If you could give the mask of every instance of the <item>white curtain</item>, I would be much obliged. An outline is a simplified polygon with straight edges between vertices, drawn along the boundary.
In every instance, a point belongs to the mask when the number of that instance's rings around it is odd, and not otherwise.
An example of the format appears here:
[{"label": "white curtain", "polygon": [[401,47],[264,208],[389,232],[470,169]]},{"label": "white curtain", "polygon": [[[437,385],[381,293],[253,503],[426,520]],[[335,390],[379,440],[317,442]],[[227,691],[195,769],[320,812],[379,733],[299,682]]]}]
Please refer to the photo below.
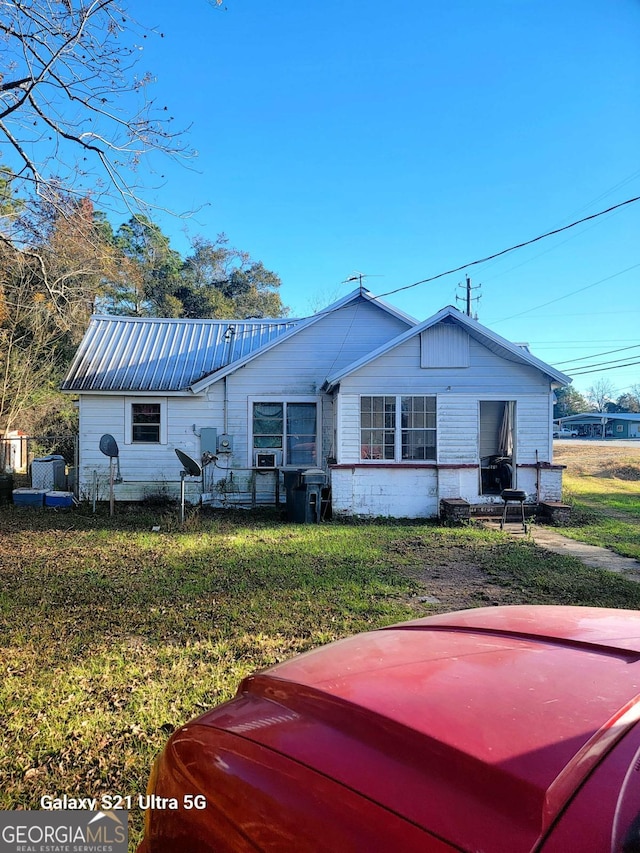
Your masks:
[{"label": "white curtain", "polygon": [[502,421],[499,432],[498,452],[501,456],[508,457],[512,457],[514,448],[513,439],[514,415],[515,405],[513,401],[509,401],[504,403],[504,409]]}]

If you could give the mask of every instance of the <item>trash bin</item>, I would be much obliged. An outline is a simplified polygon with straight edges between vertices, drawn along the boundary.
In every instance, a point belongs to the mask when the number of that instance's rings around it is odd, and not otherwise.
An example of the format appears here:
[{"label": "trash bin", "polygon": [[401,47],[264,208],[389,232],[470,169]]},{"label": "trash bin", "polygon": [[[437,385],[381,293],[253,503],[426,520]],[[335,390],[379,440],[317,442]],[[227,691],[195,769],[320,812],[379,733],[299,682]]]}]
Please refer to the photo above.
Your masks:
[{"label": "trash bin", "polygon": [[286,491],[286,510],[287,520],[296,523],[317,523],[321,520],[322,492],[327,483],[327,477],[323,469],[313,468],[284,471],[283,474]]},{"label": "trash bin", "polygon": [[32,489],[43,489],[47,491],[58,490],[64,490],[66,487],[66,464],[63,456],[59,455],[48,455],[50,456],[34,459],[31,466]]},{"label": "trash bin", "polygon": [[295,503],[296,503],[295,492],[301,485],[301,476],[303,469],[298,469],[294,470],[283,470],[283,479],[286,495],[286,515],[287,521],[299,520],[294,517],[299,514],[296,510]]},{"label": "trash bin", "polygon": [[0,505],[9,504],[12,500],[12,494],[14,486],[13,476],[9,474],[0,474]]}]

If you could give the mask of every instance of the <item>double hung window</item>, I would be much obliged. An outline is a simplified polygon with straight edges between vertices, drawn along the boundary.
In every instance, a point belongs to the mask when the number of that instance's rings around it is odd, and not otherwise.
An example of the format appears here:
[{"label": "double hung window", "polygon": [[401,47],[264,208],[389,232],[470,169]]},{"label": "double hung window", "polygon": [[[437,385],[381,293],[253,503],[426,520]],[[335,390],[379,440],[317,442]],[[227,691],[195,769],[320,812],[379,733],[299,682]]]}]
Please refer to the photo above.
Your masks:
[{"label": "double hung window", "polygon": [[436,396],[422,396],[386,395],[384,396],[362,396],[360,406],[360,459],[395,461],[436,460]]},{"label": "double hung window", "polygon": [[310,466],[318,464],[317,443],[317,404],[312,402],[270,401],[253,402],[253,450],[273,449],[282,451],[282,464],[286,466]]}]

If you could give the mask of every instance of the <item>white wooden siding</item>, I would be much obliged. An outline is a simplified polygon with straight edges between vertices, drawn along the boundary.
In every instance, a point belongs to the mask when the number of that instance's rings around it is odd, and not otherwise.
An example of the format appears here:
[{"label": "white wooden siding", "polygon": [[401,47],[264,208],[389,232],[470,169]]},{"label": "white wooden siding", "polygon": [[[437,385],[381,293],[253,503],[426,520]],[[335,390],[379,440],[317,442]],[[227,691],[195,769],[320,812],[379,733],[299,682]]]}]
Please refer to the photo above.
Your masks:
[{"label": "white wooden siding", "polygon": [[320,389],[328,373],[356,360],[373,349],[406,330],[407,325],[367,302],[362,302],[334,312],[248,364],[227,378],[228,418],[228,432],[234,436],[233,467],[243,468],[249,464],[251,436],[251,415],[249,400],[258,398],[262,394],[271,398],[294,399],[298,397],[315,397],[321,406],[322,424],[322,438],[319,463],[324,466],[327,456],[335,456],[333,396],[322,393]]},{"label": "white wooden siding", "polygon": [[[503,359],[474,340],[470,340],[470,362],[468,368],[420,368],[420,341],[416,337],[364,366],[343,380],[337,394],[340,426],[337,459],[340,464],[355,467],[332,470],[332,495],[337,495],[337,512],[345,511],[350,501],[354,511],[372,515],[381,514],[396,499],[396,515],[417,516],[437,514],[439,497],[461,497],[472,503],[502,502],[499,496],[480,495],[479,448],[479,401],[515,401],[515,461],[519,467],[549,460],[550,420],[549,415],[550,387],[548,379],[538,370]],[[360,396],[394,394],[435,395],[437,399],[437,465],[451,467],[400,465],[392,469],[373,462],[363,462],[360,458]],[[534,468],[517,467],[517,484],[534,500],[536,490],[536,472]],[[419,476],[426,477],[438,496],[431,502],[424,500],[425,490],[415,482]],[[379,482],[380,494],[376,495],[372,483]],[[554,492],[555,480],[549,486],[549,491]]]},{"label": "white wooden siding", "polygon": [[378,394],[395,393],[437,393],[441,392],[491,394],[502,399],[513,399],[513,395],[521,393],[549,391],[549,381],[537,368],[508,361],[474,340],[470,339],[470,366],[466,368],[433,368],[427,370],[420,368],[420,347],[418,335],[362,367],[341,381],[341,388],[344,392],[370,393],[373,386]]},{"label": "white wooden siding", "polygon": [[[79,492],[82,498],[91,498],[95,471],[97,475],[100,499],[106,499],[109,473],[109,459],[99,451],[99,438],[106,433],[112,434],[118,443],[120,454],[119,460],[123,483],[115,486],[116,500],[140,500],[154,490],[176,496],[179,492],[181,465],[175,453],[175,448],[180,448],[198,460],[201,454],[199,438],[194,432],[194,424],[197,432],[204,426],[217,426],[218,419],[206,397],[166,397],[167,444],[127,444],[125,440],[125,408],[134,397],[114,396],[82,395],[80,410],[80,440]],[[187,491],[191,494],[196,488],[192,480],[187,480]]]}]

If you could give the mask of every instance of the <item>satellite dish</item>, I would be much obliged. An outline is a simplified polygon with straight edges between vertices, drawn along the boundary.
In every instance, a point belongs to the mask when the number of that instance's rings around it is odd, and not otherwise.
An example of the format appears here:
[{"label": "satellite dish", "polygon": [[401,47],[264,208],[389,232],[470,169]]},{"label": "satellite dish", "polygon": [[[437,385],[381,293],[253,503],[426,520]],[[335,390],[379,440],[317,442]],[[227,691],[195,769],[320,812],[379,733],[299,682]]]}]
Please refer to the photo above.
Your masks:
[{"label": "satellite dish", "polygon": [[199,477],[202,472],[201,468],[197,461],[181,450],[176,447],[175,452],[184,469],[189,476]]},{"label": "satellite dish", "polygon": [[100,438],[99,447],[100,451],[105,455],[111,458],[117,458],[119,455],[119,450],[118,445],[114,437],[110,434],[105,434]]}]

